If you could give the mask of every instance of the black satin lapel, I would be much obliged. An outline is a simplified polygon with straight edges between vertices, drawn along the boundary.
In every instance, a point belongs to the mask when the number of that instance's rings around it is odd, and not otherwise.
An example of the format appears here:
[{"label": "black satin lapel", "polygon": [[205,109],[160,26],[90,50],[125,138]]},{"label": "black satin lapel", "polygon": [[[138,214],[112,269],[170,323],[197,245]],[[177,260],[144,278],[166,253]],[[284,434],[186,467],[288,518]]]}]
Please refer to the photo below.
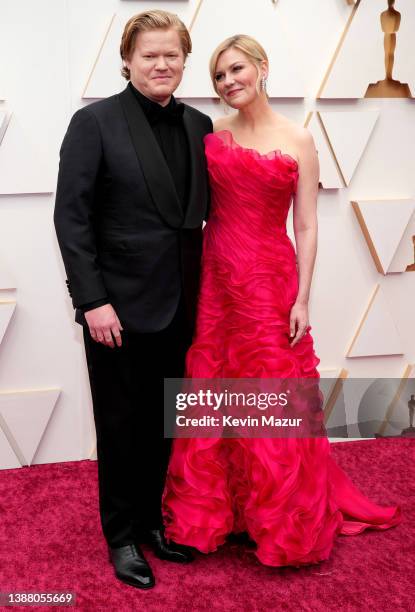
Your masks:
[{"label": "black satin lapel", "polygon": [[183,213],[169,169],[151,128],[139,104],[130,89],[126,88],[119,96],[125,114],[135,151],[144,174],[150,194],[159,213],[167,224],[175,229],[183,225]]},{"label": "black satin lapel", "polygon": [[191,170],[190,177],[189,200],[185,217],[184,228],[194,228],[200,226],[203,220],[206,211],[208,199],[207,174],[203,139],[200,130],[197,125],[194,125],[189,112],[185,109],[183,120],[189,144]]}]

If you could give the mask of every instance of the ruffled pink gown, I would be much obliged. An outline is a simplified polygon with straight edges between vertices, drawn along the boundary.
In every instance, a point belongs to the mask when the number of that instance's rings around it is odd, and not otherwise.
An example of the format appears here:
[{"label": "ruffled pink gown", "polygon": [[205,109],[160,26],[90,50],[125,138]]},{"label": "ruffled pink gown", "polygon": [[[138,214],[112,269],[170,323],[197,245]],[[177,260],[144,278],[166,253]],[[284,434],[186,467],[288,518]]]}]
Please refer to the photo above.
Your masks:
[{"label": "ruffled pink gown", "polygon": [[[201,287],[195,336],[186,358],[186,378],[285,378],[318,377],[317,367],[319,360],[315,354],[310,329],[294,347],[289,346],[289,313],[299,291],[295,249],[286,232],[286,219],[298,178],[298,164],[292,157],[279,151],[263,155],[237,144],[228,130],[206,135],[205,142],[212,196],[211,211],[204,238]],[[163,509],[167,537],[205,553],[215,551],[231,532],[246,531],[257,544],[256,555],[262,563],[272,566],[301,565],[327,560],[337,534],[355,535],[367,528],[382,530],[400,523],[400,507],[381,507],[366,498],[331,458],[329,440],[322,438],[213,439],[209,438],[175,439],[164,492]]]}]

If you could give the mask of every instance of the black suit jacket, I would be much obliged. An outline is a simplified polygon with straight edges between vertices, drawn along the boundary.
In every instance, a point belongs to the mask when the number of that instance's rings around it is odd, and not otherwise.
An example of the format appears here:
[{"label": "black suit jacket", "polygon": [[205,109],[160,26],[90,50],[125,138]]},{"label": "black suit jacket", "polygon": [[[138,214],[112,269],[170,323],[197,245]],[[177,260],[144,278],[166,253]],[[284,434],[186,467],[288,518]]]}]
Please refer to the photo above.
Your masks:
[{"label": "black suit jacket", "polygon": [[211,119],[190,106],[185,106],[183,120],[189,143],[191,170],[189,202],[185,214],[179,201],[169,169],[151,128],[132,91],[127,87],[123,92],[80,109],[74,115],[62,143],[54,217],[56,231],[68,279],[67,284],[76,312],[76,322],[86,324],[80,305],[107,298],[115,309],[125,331],[152,332],[161,330],[169,324],[176,310],[182,289],[190,321],[193,325],[198,290],[202,237],[202,222],[207,216],[209,197],[203,137],[213,129]]}]

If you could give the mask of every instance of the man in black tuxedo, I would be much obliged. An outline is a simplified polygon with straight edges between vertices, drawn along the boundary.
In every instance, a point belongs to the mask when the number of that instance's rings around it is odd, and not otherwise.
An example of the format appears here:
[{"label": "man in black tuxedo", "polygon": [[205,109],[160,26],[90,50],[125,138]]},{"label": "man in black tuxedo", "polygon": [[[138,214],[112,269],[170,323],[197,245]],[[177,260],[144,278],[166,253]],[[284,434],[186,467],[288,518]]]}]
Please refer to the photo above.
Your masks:
[{"label": "man in black tuxedo", "polygon": [[181,81],[186,58],[191,49],[190,35],[176,15],[162,11],[151,11],[134,16],[126,24],[121,44],[124,77],[130,82],[123,92],[80,109],[73,117],[62,144],[54,220],[77,320],[82,326],[91,387],[97,439],[100,514],[102,527],[117,578],[140,589],[154,586],[154,576],[139,546],[147,542],[159,558],[179,562],[192,561],[190,550],[165,540],[162,526],[161,499],[170,450],[170,441],[163,436],[163,377],[183,377],[185,353],[191,341],[198,289],[203,223],[208,207],[208,187],[203,137],[213,129],[210,118],[191,107],[177,102],[172,95]]}]

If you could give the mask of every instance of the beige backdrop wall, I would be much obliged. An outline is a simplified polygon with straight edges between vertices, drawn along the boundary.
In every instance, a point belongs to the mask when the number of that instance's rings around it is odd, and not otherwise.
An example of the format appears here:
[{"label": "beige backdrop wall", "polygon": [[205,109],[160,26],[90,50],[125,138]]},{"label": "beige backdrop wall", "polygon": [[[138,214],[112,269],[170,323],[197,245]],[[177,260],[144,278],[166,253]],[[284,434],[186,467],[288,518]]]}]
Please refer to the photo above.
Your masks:
[{"label": "beige backdrop wall", "polygon": [[[413,97],[365,98],[366,88],[384,79],[383,40],[379,16],[388,6],[385,0],[362,0],[354,5],[345,0],[201,0],[147,2],[136,0],[2,0],[0,12],[0,469],[38,463],[74,460],[94,457],[94,430],[80,328],[73,323],[73,313],[52,222],[59,147],[71,115],[79,107],[120,90],[125,85],[119,75],[118,41],[122,25],[130,15],[150,7],[176,11],[192,29],[194,48],[180,93],[186,101],[215,118],[223,113],[210,88],[206,62],[215,44],[226,36],[242,31],[256,36],[267,49],[272,64],[269,85],[273,108],[312,130],[320,157],[322,186],[319,197],[319,247],[311,298],[311,323],[322,375],[356,378],[413,376],[415,357],[415,328],[414,323],[415,273],[403,270],[414,260],[415,136],[415,107]],[[414,3],[409,0],[396,0],[395,7],[402,14],[395,55],[394,78],[415,93]],[[356,417],[350,404],[350,423]]]}]

